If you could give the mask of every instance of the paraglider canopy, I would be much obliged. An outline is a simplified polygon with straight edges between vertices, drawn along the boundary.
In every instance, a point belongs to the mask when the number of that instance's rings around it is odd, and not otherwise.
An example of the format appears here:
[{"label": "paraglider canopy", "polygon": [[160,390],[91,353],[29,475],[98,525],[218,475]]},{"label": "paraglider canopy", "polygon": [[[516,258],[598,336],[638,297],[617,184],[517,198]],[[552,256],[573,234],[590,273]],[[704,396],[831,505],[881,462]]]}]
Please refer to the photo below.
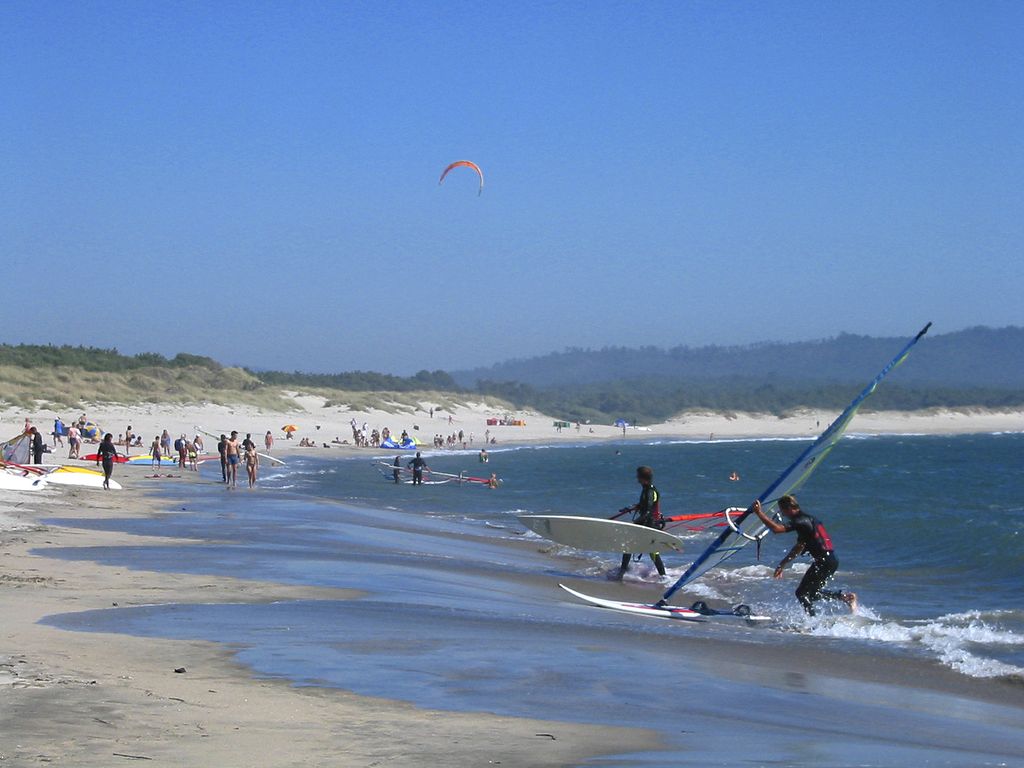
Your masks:
[{"label": "paraglider canopy", "polygon": [[460,160],[452,163],[445,168],[440,177],[439,181],[439,185],[443,184],[445,178],[449,172],[456,168],[463,167],[467,167],[473,169],[477,174],[479,178],[479,184],[478,195],[482,194],[484,186],[484,177],[482,171],[478,165],[473,162],[466,160]]}]

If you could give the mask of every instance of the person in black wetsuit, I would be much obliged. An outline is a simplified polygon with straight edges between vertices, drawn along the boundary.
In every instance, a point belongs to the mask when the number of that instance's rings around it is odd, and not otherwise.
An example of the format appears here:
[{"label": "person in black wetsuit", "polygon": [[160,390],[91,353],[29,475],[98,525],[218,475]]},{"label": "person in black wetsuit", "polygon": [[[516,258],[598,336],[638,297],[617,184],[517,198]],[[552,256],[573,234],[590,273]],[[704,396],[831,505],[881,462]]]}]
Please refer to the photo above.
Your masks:
[{"label": "person in black wetsuit", "polygon": [[393,479],[395,484],[400,484],[400,476],[401,470],[400,461],[401,461],[399,456],[396,456],[393,463]]},{"label": "person in black wetsuit", "polygon": [[33,464],[38,465],[42,465],[42,458],[44,451],[44,441],[42,436],[36,427],[32,426],[29,431],[31,435],[31,447],[33,458]]},{"label": "person in black wetsuit", "polygon": [[228,464],[226,451],[227,449],[227,436],[221,433],[217,447],[219,454],[222,473],[222,479],[224,483],[227,483],[228,475],[227,468]]},{"label": "person in black wetsuit", "polygon": [[423,478],[423,473],[424,469],[430,470],[425,459],[421,458],[421,453],[417,451],[415,458],[411,460],[407,465],[413,469],[413,485],[422,484]]},{"label": "person in black wetsuit", "polygon": [[118,453],[113,441],[113,437],[111,433],[107,433],[97,449],[97,465],[102,461],[102,465],[104,474],[104,480],[103,485],[104,489],[109,490],[109,484],[111,477],[114,460]]},{"label": "person in black wetsuit", "polygon": [[778,502],[780,512],[788,519],[783,523],[770,519],[763,511],[759,500],[755,500],[752,510],[769,529],[775,533],[797,532],[798,541],[774,571],[774,578],[781,578],[785,566],[803,552],[809,554],[814,559],[794,593],[808,615],[815,616],[814,603],[822,598],[843,601],[855,612],[857,607],[857,594],[838,590],[824,590],[824,586],[837,570],[838,562],[831,540],[822,522],[803,512],[794,496],[785,494]]},{"label": "person in black wetsuit", "polygon": [[[641,494],[638,503],[622,510],[611,519],[615,519],[628,513],[633,513],[633,522],[639,525],[655,528],[663,528],[663,523],[660,508],[660,496],[653,482],[653,469],[647,466],[639,466],[636,471],[638,483],[642,486]],[[623,553],[618,576],[621,580],[629,568],[632,557],[632,553]],[[650,556],[660,576],[667,574],[659,552],[652,552]]]}]

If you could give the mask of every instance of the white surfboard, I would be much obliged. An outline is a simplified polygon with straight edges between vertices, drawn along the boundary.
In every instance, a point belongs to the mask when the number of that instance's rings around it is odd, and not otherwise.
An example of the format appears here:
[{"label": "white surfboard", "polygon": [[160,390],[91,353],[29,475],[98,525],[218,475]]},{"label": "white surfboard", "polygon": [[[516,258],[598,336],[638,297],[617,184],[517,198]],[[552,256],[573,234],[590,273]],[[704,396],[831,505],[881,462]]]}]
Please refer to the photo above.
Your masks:
[{"label": "white surfboard", "polygon": [[[47,483],[70,486],[97,488],[102,488],[104,478],[103,473],[80,467],[68,466],[70,467],[61,467],[47,473],[44,477]],[[108,486],[113,490],[121,490],[122,486],[116,481],[111,479]]]},{"label": "white surfboard", "polygon": [[524,526],[536,533],[558,543],[589,551],[631,553],[643,553],[669,551],[682,552],[683,544],[681,539],[663,531],[629,522],[588,517],[543,515],[522,515],[517,517]]},{"label": "white surfboard", "polygon": [[35,491],[40,490],[45,487],[46,483],[45,478],[34,475],[30,475],[26,476],[5,471],[0,468],[0,489],[7,490],[30,491]]},{"label": "white surfboard", "polygon": [[696,621],[704,621],[724,619],[737,620],[752,623],[762,623],[771,621],[770,617],[751,613],[748,607],[742,605],[726,611],[712,609],[703,603],[697,603],[691,608],[667,605],[661,606],[650,604],[618,601],[586,595],[570,588],[560,583],[561,588],[579,599],[592,605],[628,613],[656,618]]}]

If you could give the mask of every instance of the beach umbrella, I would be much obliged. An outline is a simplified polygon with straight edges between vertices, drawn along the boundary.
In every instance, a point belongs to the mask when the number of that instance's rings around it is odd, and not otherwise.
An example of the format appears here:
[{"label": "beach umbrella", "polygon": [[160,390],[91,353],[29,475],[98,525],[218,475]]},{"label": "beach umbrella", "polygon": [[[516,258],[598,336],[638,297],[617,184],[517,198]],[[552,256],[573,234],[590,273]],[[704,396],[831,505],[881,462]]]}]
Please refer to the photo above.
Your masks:
[{"label": "beach umbrella", "polygon": [[299,430],[295,425],[289,424],[282,427],[282,431],[289,432],[294,432]]}]

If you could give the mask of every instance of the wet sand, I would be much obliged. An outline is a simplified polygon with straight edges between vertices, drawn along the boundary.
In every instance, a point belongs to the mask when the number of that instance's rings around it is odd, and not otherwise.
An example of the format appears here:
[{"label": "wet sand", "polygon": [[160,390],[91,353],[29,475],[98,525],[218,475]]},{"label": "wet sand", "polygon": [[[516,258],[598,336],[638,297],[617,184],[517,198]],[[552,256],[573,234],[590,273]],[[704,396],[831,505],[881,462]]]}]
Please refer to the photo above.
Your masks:
[{"label": "wet sand", "polygon": [[327,689],[294,687],[286,682],[254,679],[250,670],[234,661],[231,649],[209,642],[164,640],[103,633],[71,632],[38,623],[46,615],[167,603],[263,602],[298,599],[349,599],[357,593],[231,579],[149,572],[46,557],[45,548],[138,544],[150,543],[145,537],[41,525],[42,517],[120,517],[149,514],[167,503],[146,499],[122,476],[128,490],[121,493],[71,490],[28,495],[0,491],[0,590],[0,759],[3,765],[108,766],[150,759],[155,764],[188,766],[431,765],[561,766],[577,764],[592,756],[649,749],[658,737],[637,729],[600,727],[472,713],[431,711],[403,703]]}]

